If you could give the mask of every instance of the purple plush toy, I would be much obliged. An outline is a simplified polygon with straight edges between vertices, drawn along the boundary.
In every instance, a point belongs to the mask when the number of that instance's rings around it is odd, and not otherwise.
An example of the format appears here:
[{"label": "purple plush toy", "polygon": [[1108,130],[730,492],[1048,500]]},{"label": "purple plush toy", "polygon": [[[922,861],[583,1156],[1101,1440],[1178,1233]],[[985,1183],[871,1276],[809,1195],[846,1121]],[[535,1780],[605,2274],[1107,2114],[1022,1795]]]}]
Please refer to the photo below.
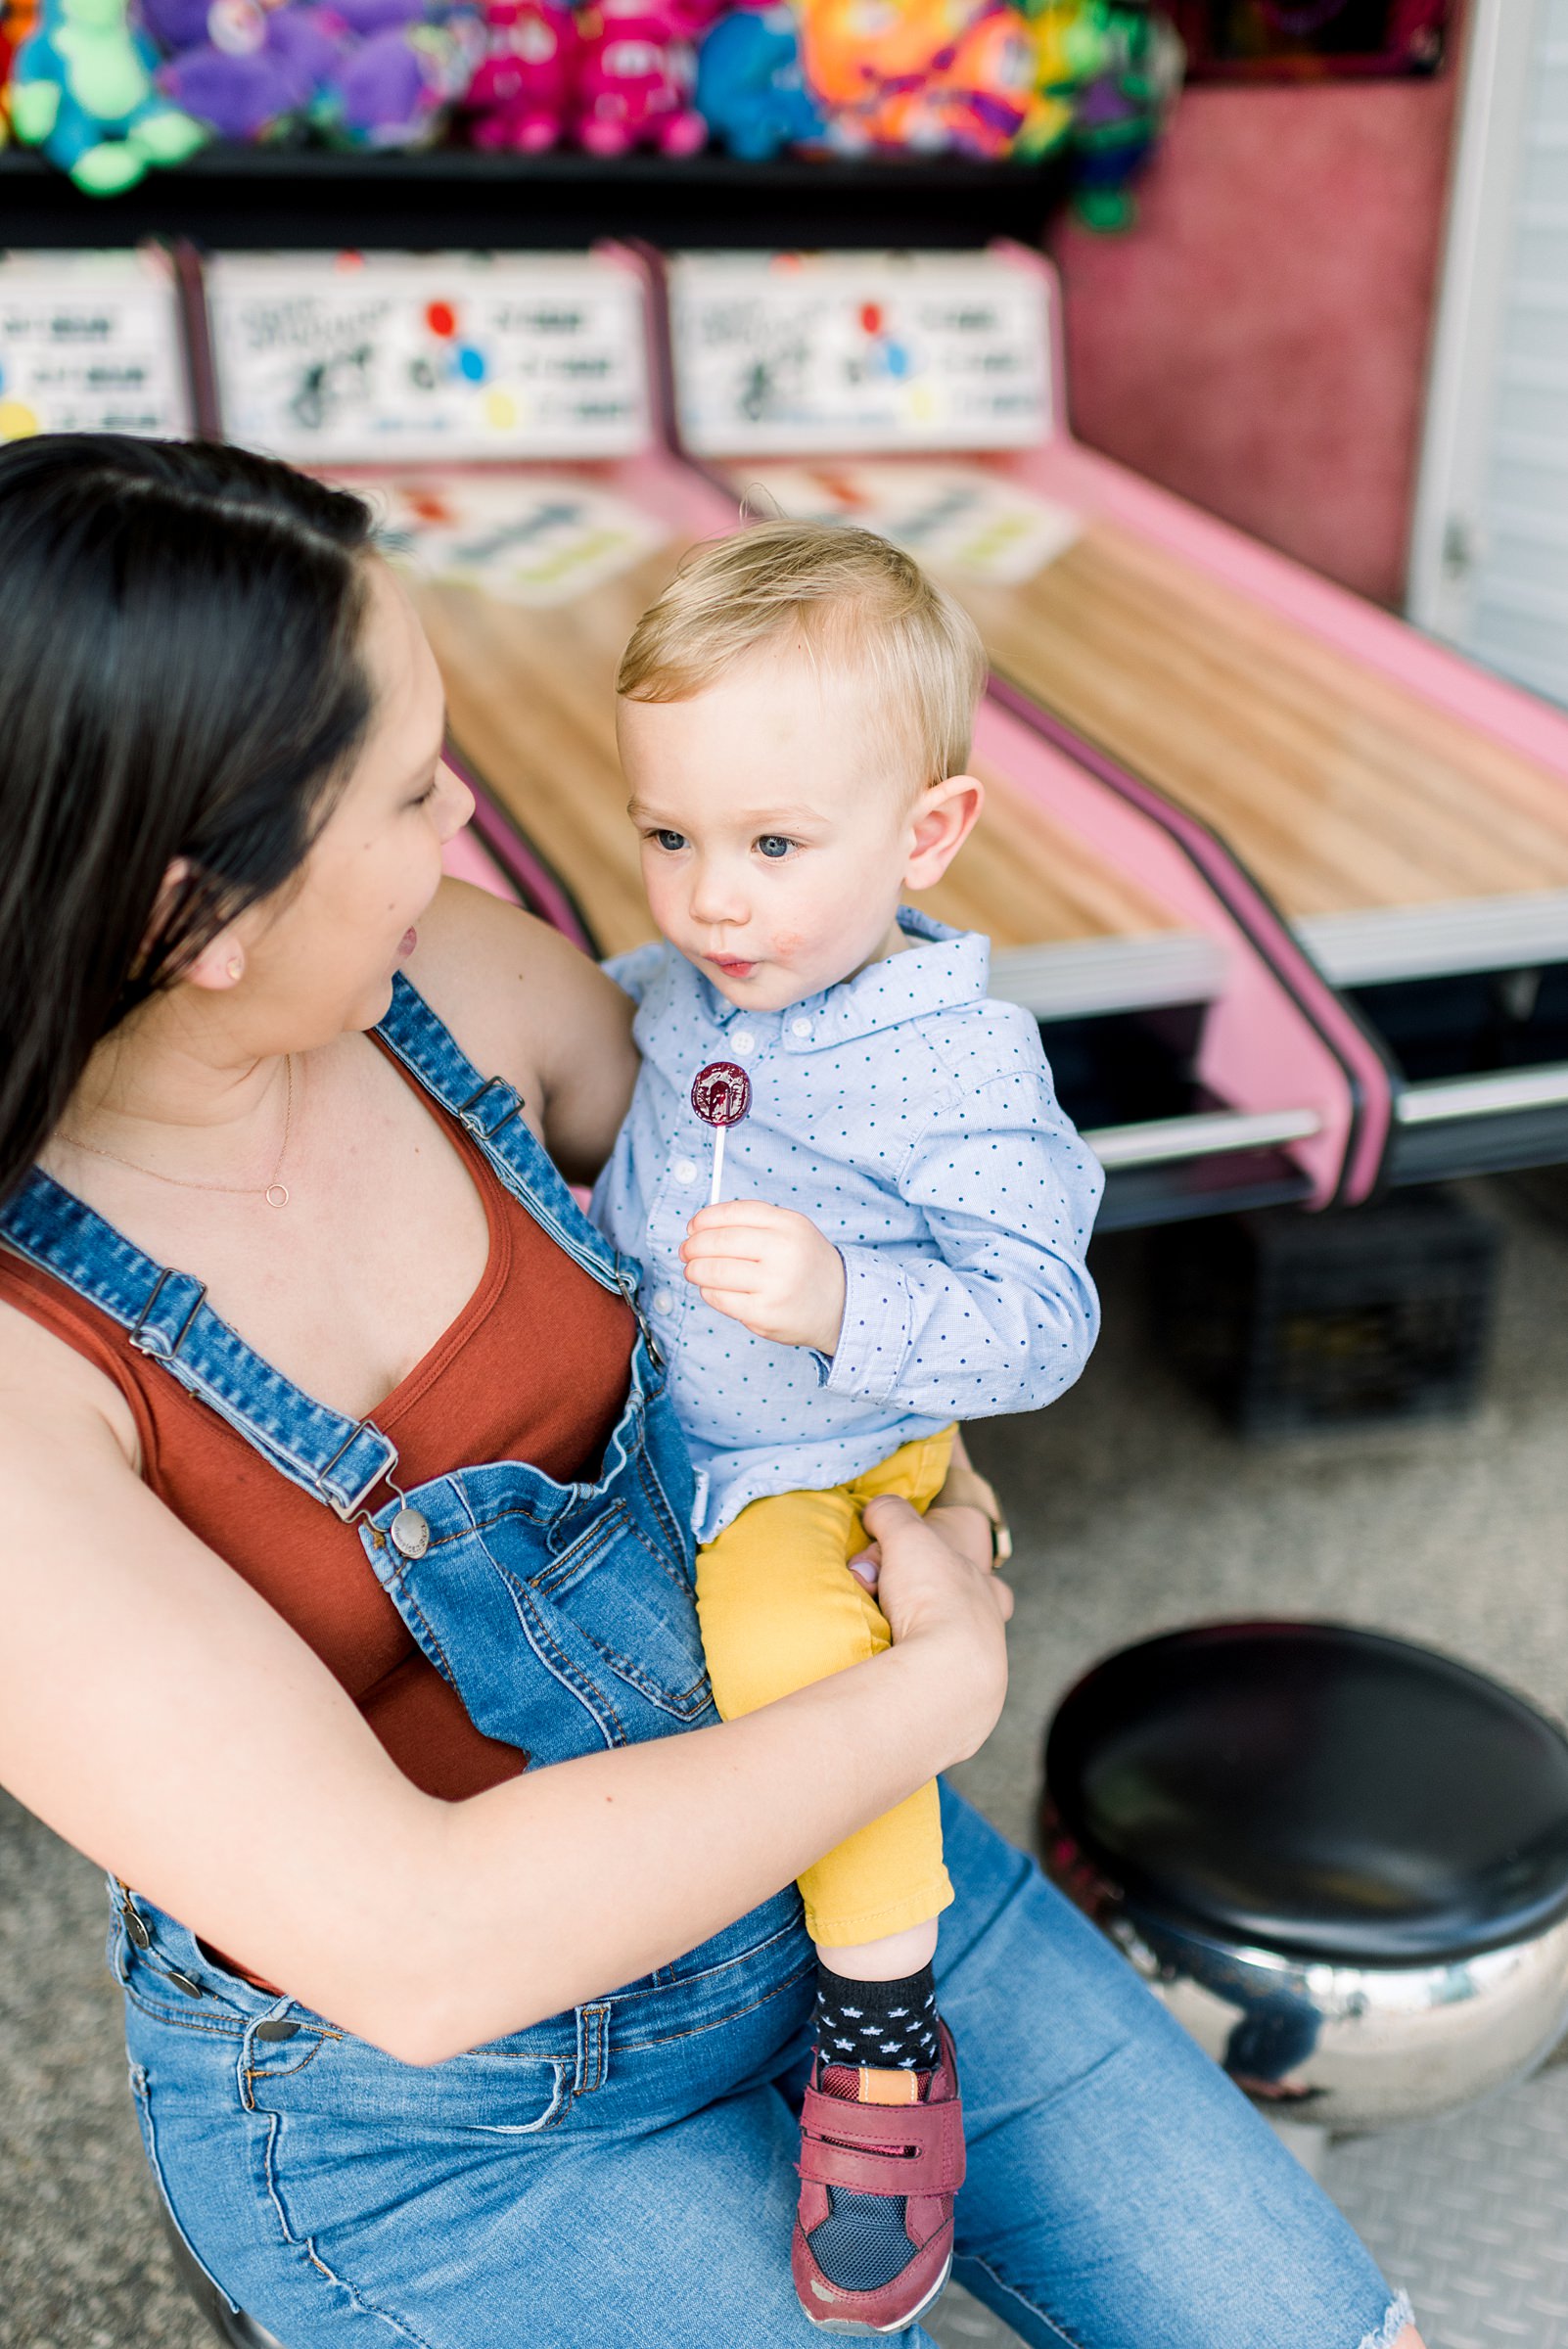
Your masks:
[{"label": "purple plush toy", "polygon": [[445,5],[443,0],[331,0],[332,13],[342,22],[346,37],[313,116],[330,137],[346,144],[373,148],[409,148],[429,144],[443,130],[449,110],[465,90],[484,48],[484,29],[473,8]]},{"label": "purple plush toy", "polygon": [[283,0],[283,4],[264,8],[255,0],[140,0],[143,23],[167,56],[156,75],[160,88],[182,109],[225,139],[249,143],[276,136],[306,114],[339,55],[341,40],[323,9]]}]

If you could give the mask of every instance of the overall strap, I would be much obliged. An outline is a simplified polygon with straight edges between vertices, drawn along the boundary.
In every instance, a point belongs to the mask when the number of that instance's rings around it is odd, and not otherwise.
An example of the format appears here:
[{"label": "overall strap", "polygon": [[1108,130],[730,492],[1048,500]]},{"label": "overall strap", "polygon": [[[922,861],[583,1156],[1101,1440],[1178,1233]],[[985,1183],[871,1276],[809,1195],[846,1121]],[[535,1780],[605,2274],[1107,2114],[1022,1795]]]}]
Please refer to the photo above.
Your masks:
[{"label": "overall strap", "polygon": [[600,1285],[631,1298],[637,1283],[637,1267],[623,1260],[582,1214],[561,1174],[523,1116],[523,1097],[501,1077],[484,1078],[410,981],[400,972],[394,974],[392,1005],[375,1032],[422,1087],[475,1138],[503,1186]]},{"label": "overall strap", "polygon": [[[276,1468],[348,1523],[384,1479],[392,1492],[398,1451],[371,1419],[353,1421],[314,1400],[256,1354],[206,1302],[205,1286],[195,1276],[158,1264],[78,1198],[36,1167],[0,1212],[0,1241],[93,1305],[128,1333],[129,1343],[219,1414]],[[499,1078],[484,1082],[412,985],[399,973],[394,977],[392,1005],[377,1032],[425,1089],[475,1136],[505,1186],[603,1286],[632,1297],[636,1270],[622,1263],[580,1213],[557,1171],[521,1117],[521,1097]]]},{"label": "overall strap", "polygon": [[18,1193],[0,1209],[0,1240],[117,1322],[137,1352],[161,1364],[187,1390],[215,1410],[291,1481],[348,1522],[359,1513],[372,1490],[396,1467],[397,1448],[369,1420],[354,1422],[315,1401],[268,1364],[205,1301],[205,1285],[188,1273],[160,1266],[75,1196],[35,1168]]}]

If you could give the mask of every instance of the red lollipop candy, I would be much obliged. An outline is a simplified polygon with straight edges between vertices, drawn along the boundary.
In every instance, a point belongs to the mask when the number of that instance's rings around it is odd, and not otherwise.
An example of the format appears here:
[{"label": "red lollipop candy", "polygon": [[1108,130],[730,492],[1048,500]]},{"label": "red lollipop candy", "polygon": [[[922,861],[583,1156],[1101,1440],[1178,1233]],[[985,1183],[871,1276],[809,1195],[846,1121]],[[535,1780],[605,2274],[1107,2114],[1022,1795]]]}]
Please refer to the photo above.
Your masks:
[{"label": "red lollipop candy", "polygon": [[726,1129],[748,1116],[751,1102],[751,1083],[746,1070],[735,1062],[720,1061],[706,1065],[695,1078],[691,1091],[692,1107],[697,1116],[714,1128],[714,1156],[710,1205],[719,1200]]}]

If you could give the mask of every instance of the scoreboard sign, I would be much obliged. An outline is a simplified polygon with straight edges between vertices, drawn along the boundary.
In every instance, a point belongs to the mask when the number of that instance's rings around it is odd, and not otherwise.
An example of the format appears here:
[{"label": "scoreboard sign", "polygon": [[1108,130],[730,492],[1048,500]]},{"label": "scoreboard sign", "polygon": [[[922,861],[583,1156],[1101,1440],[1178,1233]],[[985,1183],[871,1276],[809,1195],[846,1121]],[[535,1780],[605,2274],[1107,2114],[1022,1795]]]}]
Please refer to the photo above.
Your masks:
[{"label": "scoreboard sign", "polygon": [[188,434],[191,418],[179,297],[172,264],[160,250],[132,252],[0,253],[0,443],[46,432],[110,432],[175,438]]},{"label": "scoreboard sign", "polygon": [[670,265],[670,312],[680,437],[690,453],[708,457],[833,452],[1008,449],[1038,445],[1051,432],[1048,284],[1043,272],[1002,249],[979,254],[684,254]]},{"label": "scoreboard sign", "polygon": [[206,270],[208,316],[219,411],[227,438],[302,464],[344,465],[454,460],[605,458],[634,454],[650,439],[643,286],[635,270],[608,255],[364,254],[216,255]]}]

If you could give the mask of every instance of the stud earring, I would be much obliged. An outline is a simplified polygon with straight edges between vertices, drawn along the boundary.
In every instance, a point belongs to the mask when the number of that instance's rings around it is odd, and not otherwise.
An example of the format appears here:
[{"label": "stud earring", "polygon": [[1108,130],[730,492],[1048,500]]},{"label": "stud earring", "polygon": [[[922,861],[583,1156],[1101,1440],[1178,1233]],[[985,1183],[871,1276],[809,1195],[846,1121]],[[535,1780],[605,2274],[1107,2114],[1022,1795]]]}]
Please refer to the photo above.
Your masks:
[{"label": "stud earring", "polygon": [[235,954],[229,960],[226,966],[227,976],[233,981],[238,981],[243,974],[244,966],[243,955]]}]

